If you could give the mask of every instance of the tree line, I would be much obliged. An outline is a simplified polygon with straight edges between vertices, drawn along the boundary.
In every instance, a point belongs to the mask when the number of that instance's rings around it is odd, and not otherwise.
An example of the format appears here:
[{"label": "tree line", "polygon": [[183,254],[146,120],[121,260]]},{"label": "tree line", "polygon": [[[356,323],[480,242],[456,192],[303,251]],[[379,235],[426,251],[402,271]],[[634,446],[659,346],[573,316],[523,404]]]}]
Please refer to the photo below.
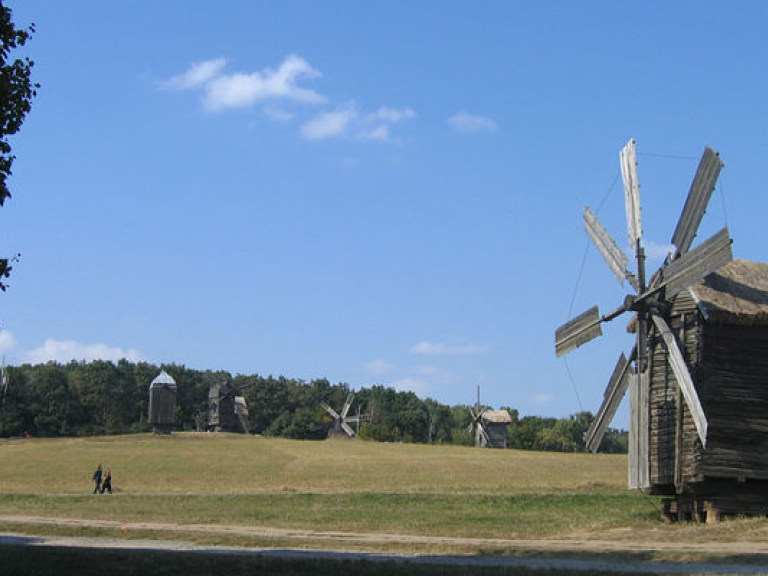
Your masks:
[{"label": "tree line", "polygon": [[[30,364],[7,368],[7,388],[5,392],[0,434],[6,437],[27,435],[49,437],[108,435],[148,432],[148,387],[163,368],[177,383],[175,426],[177,430],[205,430],[209,388],[213,384],[226,383],[238,390],[248,404],[250,433],[297,439],[324,439],[333,423],[331,417],[320,405],[321,400],[340,411],[351,389],[346,383],[331,384],[326,378],[307,381],[279,377],[254,375],[233,375],[222,371],[198,370],[175,364],[156,365],[122,359],[116,363],[108,361]],[[349,414],[363,413],[367,419],[359,425],[359,437],[376,441],[472,445],[474,439],[469,431],[471,416],[467,405],[448,406],[430,398],[422,399],[412,392],[376,385],[356,391]],[[508,444],[509,448],[569,452],[584,450],[583,435],[593,417],[590,412],[581,412],[562,419],[533,416],[520,417],[516,408],[505,407],[513,420],[508,426]],[[609,428],[601,448],[605,452],[627,452],[627,432]]]}]

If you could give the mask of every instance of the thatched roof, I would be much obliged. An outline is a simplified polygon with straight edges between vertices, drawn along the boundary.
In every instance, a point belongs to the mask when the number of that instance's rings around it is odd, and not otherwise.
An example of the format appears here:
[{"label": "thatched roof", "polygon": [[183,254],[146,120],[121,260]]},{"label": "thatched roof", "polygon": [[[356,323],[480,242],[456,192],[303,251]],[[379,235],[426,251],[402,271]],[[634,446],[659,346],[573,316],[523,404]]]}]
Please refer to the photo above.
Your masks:
[{"label": "thatched roof", "polygon": [[692,295],[702,313],[708,321],[724,323],[751,325],[768,324],[768,264],[737,259],[730,262],[689,288]]},{"label": "thatched roof", "polygon": [[511,417],[508,411],[504,410],[489,410],[482,412],[481,418],[485,423],[500,424],[508,424],[512,422]]}]

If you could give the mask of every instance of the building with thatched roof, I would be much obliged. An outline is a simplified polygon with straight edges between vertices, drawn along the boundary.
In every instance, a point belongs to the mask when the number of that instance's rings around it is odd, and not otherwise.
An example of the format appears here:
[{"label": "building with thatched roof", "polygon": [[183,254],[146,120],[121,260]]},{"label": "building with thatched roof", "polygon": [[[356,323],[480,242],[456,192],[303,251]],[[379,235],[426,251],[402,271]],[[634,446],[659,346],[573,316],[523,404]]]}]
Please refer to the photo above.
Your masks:
[{"label": "building with thatched roof", "polygon": [[685,516],[716,517],[723,513],[768,513],[768,264],[736,259],[677,295],[666,315],[670,327],[680,344],[708,423],[706,442],[702,443],[668,361],[668,351],[660,334],[652,332],[649,342],[650,381],[641,394],[648,393],[647,427],[641,425],[636,433],[650,435],[636,444],[649,450],[647,481],[640,487],[651,493],[675,496],[668,501],[670,515]]},{"label": "building with thatched roof", "polygon": [[482,426],[477,429],[485,432],[479,433],[476,444],[482,447],[497,448],[507,448],[507,427],[511,422],[511,417],[508,411],[504,410],[486,410],[481,413],[480,418]]}]

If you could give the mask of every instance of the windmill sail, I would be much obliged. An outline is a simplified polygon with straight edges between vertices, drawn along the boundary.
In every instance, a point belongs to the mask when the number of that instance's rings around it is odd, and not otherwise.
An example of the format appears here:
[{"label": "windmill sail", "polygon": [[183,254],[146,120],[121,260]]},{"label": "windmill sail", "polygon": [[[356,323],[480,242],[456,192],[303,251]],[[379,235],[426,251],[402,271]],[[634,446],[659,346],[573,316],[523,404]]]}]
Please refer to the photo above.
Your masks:
[{"label": "windmill sail", "polygon": [[594,306],[557,329],[555,335],[556,355],[560,356],[602,335],[602,330],[600,325],[601,319],[598,306]]},{"label": "windmill sail", "polygon": [[[595,418],[584,436],[586,446],[593,453],[597,452],[606,430],[612,420],[619,405],[624,396],[629,385],[629,380],[631,376],[631,369],[630,360],[622,353],[607,386],[602,404]],[[634,349],[629,359],[634,360],[636,353]]]},{"label": "windmill sail", "polygon": [[659,315],[652,315],[653,320],[667,347],[669,354],[669,362],[687,405],[691,413],[702,446],[706,447],[708,423],[694,384],[678,344],[667,323]]},{"label": "windmill sail", "polygon": [[631,139],[621,151],[620,156],[621,170],[625,193],[625,204],[629,242],[632,247],[635,247],[642,236],[641,214],[640,207],[639,185],[637,173],[637,166],[635,146],[635,140]]},{"label": "windmill sail", "polygon": [[337,412],[328,404],[324,401],[320,401],[320,406],[327,411],[334,421],[332,427],[329,432],[329,437],[338,435],[347,436],[351,438],[356,437],[356,431],[348,424],[355,423],[359,426],[360,422],[367,419],[367,417],[358,413],[356,416],[349,416],[348,413],[354,398],[354,393],[350,392],[347,397],[341,411]]},{"label": "windmill sail", "polygon": [[672,242],[677,248],[678,254],[684,254],[688,251],[697,231],[710,199],[723,164],[718,154],[708,147],[706,147],[687,197],[683,210],[672,238]]},{"label": "windmill sail", "polygon": [[622,285],[624,280],[628,280],[637,291],[638,289],[637,282],[634,276],[627,270],[628,258],[589,208],[585,205],[583,219],[585,228],[589,236],[602,255],[609,267]]},{"label": "windmill sail", "polygon": [[672,262],[662,269],[662,286],[666,291],[666,296],[670,297],[689,287],[695,282],[707,276],[733,259],[731,247],[732,242],[727,227],[722,230],[703,243]]}]

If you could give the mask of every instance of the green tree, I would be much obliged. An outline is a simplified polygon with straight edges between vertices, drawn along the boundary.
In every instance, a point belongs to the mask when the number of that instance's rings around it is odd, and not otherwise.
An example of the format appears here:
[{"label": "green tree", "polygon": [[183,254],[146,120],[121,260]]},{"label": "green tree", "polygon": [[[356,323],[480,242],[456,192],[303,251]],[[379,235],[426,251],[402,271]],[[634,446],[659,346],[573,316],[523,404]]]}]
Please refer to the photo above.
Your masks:
[{"label": "green tree", "polygon": [[[18,132],[31,106],[31,102],[39,85],[31,81],[31,72],[34,62],[27,57],[9,60],[11,51],[17,48],[24,46],[34,32],[34,25],[30,25],[27,29],[17,29],[13,23],[11,10],[0,1],[0,207],[4,204],[5,199],[11,196],[6,180],[10,176],[14,158],[8,137]],[[6,281],[12,268],[10,264],[18,259],[17,255],[10,258],[0,258],[0,290],[6,291]]]},{"label": "green tree", "polygon": [[29,383],[30,394],[26,408],[27,431],[36,436],[54,436],[66,435],[70,433],[68,419],[70,408],[70,397],[66,373],[61,365],[54,363],[48,363],[36,367],[34,374]]},{"label": "green tree", "polygon": [[28,408],[30,400],[27,371],[20,368],[8,367],[8,381],[6,393],[4,409],[2,413],[3,423],[2,430],[4,436],[21,436],[29,427],[29,418],[31,418]]}]

